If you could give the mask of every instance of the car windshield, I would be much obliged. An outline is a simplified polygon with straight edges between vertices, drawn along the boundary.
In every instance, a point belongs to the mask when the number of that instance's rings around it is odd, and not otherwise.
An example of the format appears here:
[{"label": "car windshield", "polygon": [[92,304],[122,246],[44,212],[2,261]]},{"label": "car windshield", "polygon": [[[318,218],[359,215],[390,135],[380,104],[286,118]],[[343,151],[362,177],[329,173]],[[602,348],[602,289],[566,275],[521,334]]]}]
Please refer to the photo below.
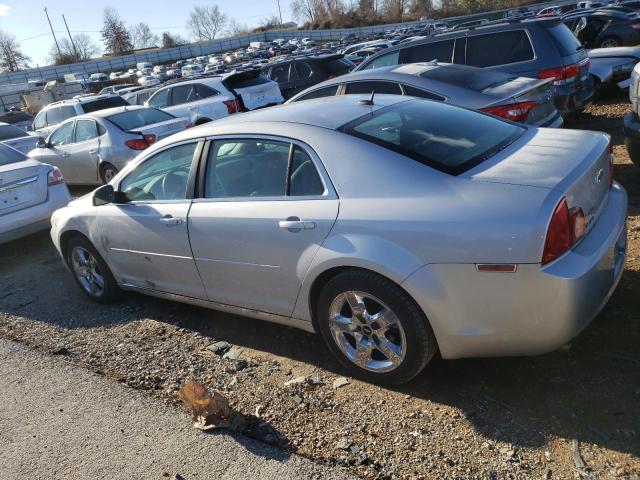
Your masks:
[{"label": "car windshield", "polygon": [[176,118],[169,114],[154,108],[140,108],[142,109],[131,110],[109,116],[107,119],[121,129],[125,131],[133,130],[141,127],[171,120]]},{"label": "car windshield", "polygon": [[17,127],[10,125],[0,125],[0,141],[5,140],[16,138],[24,137],[28,135],[25,131]]},{"label": "car windshield", "polygon": [[457,175],[481,163],[514,141],[525,132],[524,128],[488,115],[437,102],[420,100],[411,100],[383,108],[359,118],[340,128],[340,131],[371,142],[401,154],[446,173]]},{"label": "car windshield", "polygon": [[5,165],[18,162],[20,161],[27,160],[27,158],[25,155],[18,151],[5,145],[0,144],[0,165]]}]

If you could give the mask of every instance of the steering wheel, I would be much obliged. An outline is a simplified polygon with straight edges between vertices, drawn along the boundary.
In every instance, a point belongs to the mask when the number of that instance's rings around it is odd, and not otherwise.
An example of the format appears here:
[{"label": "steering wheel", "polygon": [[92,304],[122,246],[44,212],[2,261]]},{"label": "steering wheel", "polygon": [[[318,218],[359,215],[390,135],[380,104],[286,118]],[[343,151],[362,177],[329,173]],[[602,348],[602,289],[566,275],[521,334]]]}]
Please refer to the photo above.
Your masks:
[{"label": "steering wheel", "polygon": [[165,175],[162,181],[162,191],[164,199],[175,199],[184,197],[185,193],[188,176],[187,172],[178,171],[180,172],[170,172]]}]

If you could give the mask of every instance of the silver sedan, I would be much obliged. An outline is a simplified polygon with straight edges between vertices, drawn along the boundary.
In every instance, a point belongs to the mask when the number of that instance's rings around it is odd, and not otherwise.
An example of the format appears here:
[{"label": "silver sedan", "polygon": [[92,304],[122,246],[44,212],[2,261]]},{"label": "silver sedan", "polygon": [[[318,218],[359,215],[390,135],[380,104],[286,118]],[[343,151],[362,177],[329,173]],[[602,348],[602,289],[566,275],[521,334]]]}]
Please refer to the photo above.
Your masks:
[{"label": "silver sedan", "polygon": [[52,239],[83,291],[97,302],[112,302],[123,289],[232,312],[321,333],[330,350],[353,374],[378,383],[402,383],[416,376],[439,349],[443,358],[537,354],[554,350],[578,334],[605,305],[621,276],[625,259],[627,195],[612,177],[608,136],[600,133],[539,128],[512,123],[488,115],[436,102],[381,95],[371,100],[368,95],[312,100],[235,116],[195,128],[152,146],[105,186],[53,214]]},{"label": "silver sedan", "polygon": [[35,148],[28,153],[29,157],[57,167],[63,172],[67,184],[96,184],[107,183],[133,158],[156,141],[181,131],[190,126],[188,119],[176,117],[158,109],[140,106],[110,108],[72,118],[58,126],[46,139],[40,138]]}]

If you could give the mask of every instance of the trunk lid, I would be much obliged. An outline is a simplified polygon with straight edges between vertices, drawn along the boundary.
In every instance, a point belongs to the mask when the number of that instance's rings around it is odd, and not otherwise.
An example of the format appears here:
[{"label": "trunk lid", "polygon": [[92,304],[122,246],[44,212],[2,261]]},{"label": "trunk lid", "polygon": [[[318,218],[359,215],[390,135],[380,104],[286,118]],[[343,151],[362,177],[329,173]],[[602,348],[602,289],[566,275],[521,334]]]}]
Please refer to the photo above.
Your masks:
[{"label": "trunk lid", "polygon": [[46,201],[48,193],[47,176],[51,167],[34,160],[23,161],[0,166],[0,216],[4,215],[42,203]]},{"label": "trunk lid", "polygon": [[582,208],[588,226],[597,216],[601,206],[609,190],[610,176],[609,164],[610,160],[609,137],[601,133],[576,130],[554,129],[531,129],[523,137],[492,159],[467,172],[463,176],[475,181],[491,182],[538,187],[558,191],[567,198],[570,209],[575,206]]},{"label": "trunk lid", "polygon": [[262,75],[260,70],[252,70],[248,71],[238,72],[225,76],[222,82],[222,84],[241,99],[244,109],[249,110],[253,110],[271,105],[282,104],[284,100],[279,87],[277,83]]},{"label": "trunk lid", "polygon": [[517,77],[503,84],[489,87],[481,92],[483,93],[498,97],[502,97],[504,99],[490,106],[507,105],[511,103],[535,102],[535,106],[530,110],[525,123],[533,125],[542,126],[548,124],[559,115],[555,106],[553,80],[549,79],[542,80],[538,80],[522,77]]},{"label": "trunk lid", "polygon": [[139,134],[143,136],[150,135],[155,135],[157,141],[184,130],[190,122],[188,118],[180,117],[169,120],[136,128],[128,131],[128,133],[135,134]]}]

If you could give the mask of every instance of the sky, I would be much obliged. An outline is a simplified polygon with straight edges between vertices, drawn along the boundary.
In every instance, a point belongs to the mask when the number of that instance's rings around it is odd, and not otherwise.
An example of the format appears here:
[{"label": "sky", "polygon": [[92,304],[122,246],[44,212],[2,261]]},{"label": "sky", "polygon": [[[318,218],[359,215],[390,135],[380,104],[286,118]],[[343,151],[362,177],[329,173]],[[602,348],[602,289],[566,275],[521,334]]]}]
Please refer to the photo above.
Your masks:
[{"label": "sky", "polygon": [[[61,14],[65,15],[71,33],[85,33],[91,36],[95,43],[102,47],[99,31],[102,26],[102,10],[108,6],[114,7],[128,26],[141,22],[148,23],[154,33],[160,34],[165,31],[189,37],[185,26],[188,15],[193,6],[217,4],[227,16],[251,27],[259,25],[262,20],[278,14],[278,0],[218,0],[214,2],[206,0],[50,0],[0,0],[0,29],[14,36],[20,42],[23,52],[32,59],[32,66],[49,64],[49,51],[54,43],[44,11],[46,6],[57,38],[67,35]],[[291,0],[280,0],[284,23],[293,19],[290,8]]]}]

